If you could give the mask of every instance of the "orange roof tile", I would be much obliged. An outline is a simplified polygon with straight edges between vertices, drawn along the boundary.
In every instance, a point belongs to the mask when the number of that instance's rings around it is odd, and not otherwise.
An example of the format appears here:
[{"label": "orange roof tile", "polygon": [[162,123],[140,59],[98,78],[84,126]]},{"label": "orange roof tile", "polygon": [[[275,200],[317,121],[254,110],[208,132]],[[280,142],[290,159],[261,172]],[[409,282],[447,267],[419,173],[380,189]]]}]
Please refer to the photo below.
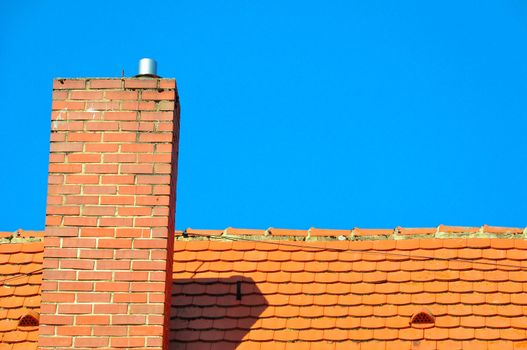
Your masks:
[{"label": "orange roof tile", "polygon": [[40,255],[43,251],[43,242],[38,242],[10,243],[0,244],[0,337],[2,345],[1,349],[15,350],[20,349],[37,349],[37,343],[38,327],[19,326],[19,319],[28,314],[34,315],[40,308],[40,280],[31,279],[30,276],[40,276],[42,267]]},{"label": "orange roof tile", "polygon": [[[319,229],[299,230],[280,229],[256,230],[229,228],[225,230],[188,230],[176,233],[177,237],[175,242],[171,331],[171,342],[188,349],[240,348],[253,349],[388,349],[497,348],[504,349],[524,346],[527,335],[527,252],[526,229],[491,227],[468,228],[442,225],[431,229],[368,229],[336,230]],[[20,327],[17,322],[23,316],[39,310],[43,244],[37,240],[41,233],[19,231],[15,234],[0,234],[0,260],[0,349],[36,349],[37,329],[33,327]],[[434,317],[434,325],[411,325],[411,317],[425,309]]]},{"label": "orange roof tile", "polygon": [[[522,264],[527,256],[527,246],[514,243],[524,239],[525,230],[489,227],[469,228],[442,225],[432,229],[372,229],[330,230],[312,229],[304,231],[271,228],[267,231],[228,229],[219,234],[179,237],[176,242],[173,305],[178,328],[173,328],[173,338],[191,347],[200,344],[213,346],[214,342],[208,338],[229,342],[230,348],[250,344],[253,349],[335,349],[339,348],[382,349],[395,348],[402,349],[479,348],[521,346],[527,329],[527,265]],[[214,263],[222,267],[188,271],[178,267],[183,263],[206,263],[216,251],[222,252]],[[425,308],[432,316],[435,324],[413,326],[410,319]],[[202,324],[208,320],[215,321],[200,328],[192,326],[192,321]],[[236,299],[236,285],[241,285],[241,300]],[[216,277],[210,278],[210,271],[218,272]],[[199,285],[208,285],[204,293]],[[200,305],[199,313],[195,313],[196,305]],[[202,334],[212,332],[213,336]]]}]

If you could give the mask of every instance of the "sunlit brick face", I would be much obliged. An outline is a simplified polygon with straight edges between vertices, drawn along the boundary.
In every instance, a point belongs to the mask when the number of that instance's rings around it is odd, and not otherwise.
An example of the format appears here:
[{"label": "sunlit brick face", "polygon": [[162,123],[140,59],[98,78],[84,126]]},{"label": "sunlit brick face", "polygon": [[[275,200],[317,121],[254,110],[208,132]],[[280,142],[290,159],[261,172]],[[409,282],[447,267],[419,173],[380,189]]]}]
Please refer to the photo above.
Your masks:
[{"label": "sunlit brick face", "polygon": [[175,80],[171,79],[58,79],[54,81],[53,94],[48,192],[39,345],[43,349],[76,348],[135,348],[166,349],[170,300],[179,125],[179,106]]}]

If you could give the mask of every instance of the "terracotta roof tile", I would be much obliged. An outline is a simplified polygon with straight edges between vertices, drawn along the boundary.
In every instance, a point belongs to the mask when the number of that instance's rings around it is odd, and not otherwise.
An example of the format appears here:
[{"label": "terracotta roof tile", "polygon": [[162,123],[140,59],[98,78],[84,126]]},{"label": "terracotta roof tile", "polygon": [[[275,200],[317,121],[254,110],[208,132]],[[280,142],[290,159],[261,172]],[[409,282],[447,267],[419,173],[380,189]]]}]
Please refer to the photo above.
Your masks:
[{"label": "terracotta roof tile", "polygon": [[[419,345],[419,349],[494,348],[507,349],[515,344],[519,347],[526,340],[527,320],[527,246],[523,240],[524,229],[497,228],[486,226],[475,228],[441,226],[435,229],[337,230],[285,230],[281,229],[247,230],[229,228],[225,230],[186,230],[185,237],[179,233],[175,243],[172,309],[175,317],[171,322],[171,339],[183,348],[194,349],[232,348],[263,349],[372,349],[409,348]],[[36,330],[19,329],[17,319],[28,310],[38,310],[40,302],[41,264],[42,242],[22,242],[0,244],[0,339],[4,348],[11,350],[24,345],[24,349],[36,348]],[[425,329],[411,326],[409,318],[425,306],[435,318],[433,325]],[[237,296],[237,285],[241,286],[241,295]]]},{"label": "terracotta roof tile", "polygon": [[[231,272],[252,280],[262,299],[253,295],[242,305],[262,308],[260,315],[252,313],[252,317],[260,317],[261,323],[256,322],[237,340],[250,339],[262,348],[292,344],[312,349],[323,344],[328,348],[339,345],[352,344],[366,348],[385,348],[395,340],[412,342],[418,341],[430,348],[482,345],[487,338],[509,342],[519,341],[524,334],[527,322],[520,322],[527,304],[525,277],[527,271],[520,266],[525,252],[515,244],[496,242],[501,241],[514,241],[513,236],[503,239],[484,237],[470,238],[471,234],[522,234],[523,230],[492,230],[487,227],[466,229],[458,227],[441,226],[437,229],[355,230],[328,230],[310,229],[305,238],[304,231],[270,229],[276,238],[262,234],[263,242],[245,242],[231,241],[232,250],[215,263],[225,263],[224,271],[231,265],[225,264],[232,261],[248,266],[241,269],[233,266]],[[435,325],[425,330],[411,327],[409,320],[420,305],[427,305],[435,317]],[[264,281],[255,283],[252,277],[255,273],[266,274]],[[205,260],[199,257],[208,250],[192,249],[198,262]],[[228,336],[230,327],[221,328],[218,324],[212,328],[225,330],[225,336],[235,342],[235,337]],[[229,262],[227,256],[242,250],[244,254]],[[451,233],[452,237],[432,238],[438,233]],[[198,242],[189,237],[185,243],[190,246]],[[394,233],[411,239],[392,239]],[[241,317],[248,312],[228,313],[233,316]],[[516,327],[501,333],[513,321]],[[201,268],[193,278],[200,279]],[[483,337],[482,329],[492,331]],[[333,241],[325,242],[319,240],[330,237]],[[368,236],[366,240],[351,240]],[[510,266],[500,266],[505,260]],[[268,249],[274,244],[275,250]]]},{"label": "terracotta roof tile", "polygon": [[0,337],[3,348],[11,350],[16,349],[36,349],[37,341],[38,327],[18,327],[18,320],[32,311],[39,311],[40,305],[40,286],[41,266],[38,262],[43,249],[43,242],[27,242],[25,243],[0,243]]}]

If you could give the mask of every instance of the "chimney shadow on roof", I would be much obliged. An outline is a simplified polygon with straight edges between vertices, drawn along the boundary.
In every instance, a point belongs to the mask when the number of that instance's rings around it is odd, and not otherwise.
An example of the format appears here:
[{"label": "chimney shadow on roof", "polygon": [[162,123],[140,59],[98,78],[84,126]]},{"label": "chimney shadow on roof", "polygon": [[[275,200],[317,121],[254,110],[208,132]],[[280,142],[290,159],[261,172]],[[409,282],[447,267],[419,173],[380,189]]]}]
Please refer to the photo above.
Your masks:
[{"label": "chimney shadow on roof", "polygon": [[256,322],[268,305],[267,301],[252,279],[242,276],[234,276],[227,278],[219,278],[173,279],[170,331],[170,350],[194,349],[206,349],[210,344],[210,349],[235,350],[244,337]]}]

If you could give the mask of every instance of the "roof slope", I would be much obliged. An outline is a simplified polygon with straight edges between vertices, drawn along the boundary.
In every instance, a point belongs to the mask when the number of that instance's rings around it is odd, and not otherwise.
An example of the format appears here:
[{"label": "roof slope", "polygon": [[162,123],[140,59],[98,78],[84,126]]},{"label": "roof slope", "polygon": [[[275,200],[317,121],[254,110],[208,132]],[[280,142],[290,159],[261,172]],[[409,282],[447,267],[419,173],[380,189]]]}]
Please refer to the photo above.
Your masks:
[{"label": "roof slope", "polygon": [[[266,231],[267,236],[257,236],[262,233],[231,229],[224,232],[191,230],[175,243],[172,330],[172,349],[444,349],[504,349],[527,347],[527,243],[521,230],[511,231],[483,232],[479,229],[458,233],[442,229],[450,238],[438,239],[438,230],[397,231],[401,236],[395,241],[392,230],[364,230],[352,241],[341,231],[311,230],[311,238],[319,241],[306,241],[306,231],[273,230]],[[410,325],[411,317],[421,311],[429,312],[435,320],[434,325]],[[474,235],[487,236],[500,235],[505,238],[469,238]],[[417,234],[405,240],[405,233]]]},{"label": "roof slope", "polygon": [[[272,229],[265,231],[228,229],[224,231],[187,230],[184,235],[178,233],[175,245],[171,326],[171,349],[393,349],[498,349],[527,348],[527,243],[524,230],[486,227],[470,229],[440,227],[435,229],[355,230],[342,231],[313,229],[309,231]],[[27,242],[0,244],[0,350],[36,349],[37,327],[18,327],[18,320],[30,311],[39,309],[43,243]],[[410,319],[421,311],[428,312],[434,319],[434,325],[410,325]]]},{"label": "roof slope", "polygon": [[0,244],[0,350],[29,350],[37,348],[38,332],[38,327],[18,326],[19,319],[32,311],[38,311],[40,307],[41,270],[42,266],[43,246],[42,242],[27,242],[21,243]]}]

